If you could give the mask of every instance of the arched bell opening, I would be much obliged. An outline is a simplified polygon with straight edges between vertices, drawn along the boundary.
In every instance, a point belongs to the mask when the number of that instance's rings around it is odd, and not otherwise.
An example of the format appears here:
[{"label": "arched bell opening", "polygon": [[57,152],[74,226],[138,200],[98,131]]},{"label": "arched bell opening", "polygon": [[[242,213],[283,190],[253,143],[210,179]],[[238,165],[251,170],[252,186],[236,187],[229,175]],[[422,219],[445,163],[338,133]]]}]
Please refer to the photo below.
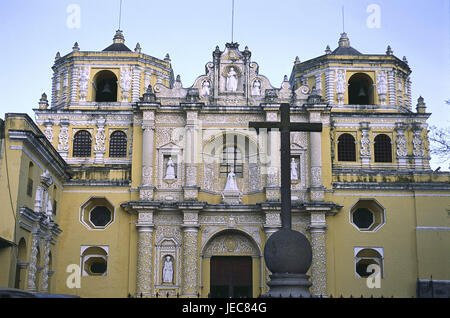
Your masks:
[{"label": "arched bell opening", "polygon": [[112,71],[104,70],[96,74],[94,81],[94,98],[96,102],[117,102],[117,84],[118,80],[115,74]]},{"label": "arched bell opening", "polygon": [[367,74],[361,73],[357,73],[350,77],[348,84],[349,84],[348,94],[349,100],[349,105],[370,105],[374,104],[373,91],[373,82],[371,78]]}]

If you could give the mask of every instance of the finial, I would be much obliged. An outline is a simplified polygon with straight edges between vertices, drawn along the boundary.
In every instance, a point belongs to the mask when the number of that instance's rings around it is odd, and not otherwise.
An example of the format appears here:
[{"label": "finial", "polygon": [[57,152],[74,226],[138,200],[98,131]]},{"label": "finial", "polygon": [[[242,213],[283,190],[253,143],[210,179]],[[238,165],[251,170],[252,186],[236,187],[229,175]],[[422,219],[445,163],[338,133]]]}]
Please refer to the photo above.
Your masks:
[{"label": "finial", "polygon": [[332,53],[332,52],[329,45],[327,45],[326,48],[325,53],[328,55]]},{"label": "finial", "polygon": [[298,56],[296,56],[294,64],[300,64],[301,62]]},{"label": "finial", "polygon": [[43,93],[39,102],[39,109],[47,109],[49,104],[48,105],[48,101],[46,93]]},{"label": "finial", "polygon": [[73,48],[72,48],[74,52],[76,52],[80,51],[79,45],[78,42],[75,42]]},{"label": "finial", "polygon": [[146,91],[141,99],[144,102],[155,102],[156,100],[156,96],[154,92],[151,84],[149,84]]},{"label": "finial", "polygon": [[403,62],[407,64],[408,64],[408,60],[407,60],[406,56],[403,56]]},{"label": "finial", "polygon": [[168,52],[165,56],[164,61],[168,62],[169,64],[171,61],[169,54]]},{"label": "finial", "polygon": [[288,76],[286,75],[284,75],[284,82],[288,82],[289,80],[288,81]]},{"label": "finial", "polygon": [[393,52],[390,46],[388,45],[386,53],[386,55],[393,55]]},{"label": "finial", "polygon": [[135,50],[136,53],[141,53],[142,50],[139,41],[136,45]]},{"label": "finial", "polygon": [[59,60],[61,57],[60,52],[57,52],[55,57],[55,61]]},{"label": "finial", "polygon": [[176,78],[176,82],[181,82],[181,78],[180,75],[177,75]]},{"label": "finial", "polygon": [[113,39],[113,42],[116,43],[120,43],[124,44],[125,43],[125,39],[123,33],[123,31],[121,30],[117,30]]},{"label": "finial", "polygon": [[342,35],[341,36],[338,42],[340,48],[341,47],[346,47],[350,46],[350,42],[348,37],[346,33],[344,32],[340,34]]},{"label": "finial", "polygon": [[426,104],[424,103],[424,99],[421,95],[418,99],[418,102],[416,107],[417,113],[425,113],[426,111]]}]

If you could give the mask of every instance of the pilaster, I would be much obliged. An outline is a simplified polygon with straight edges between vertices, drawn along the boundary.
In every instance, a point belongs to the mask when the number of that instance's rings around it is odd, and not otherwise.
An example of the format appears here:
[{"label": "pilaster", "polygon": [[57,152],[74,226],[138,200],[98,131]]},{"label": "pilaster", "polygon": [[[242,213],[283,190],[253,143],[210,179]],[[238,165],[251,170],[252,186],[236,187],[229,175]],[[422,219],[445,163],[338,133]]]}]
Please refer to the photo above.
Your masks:
[{"label": "pilaster", "polygon": [[151,295],[153,287],[152,277],[153,267],[153,232],[154,228],[153,217],[153,210],[140,210],[138,213],[138,221],[136,225],[138,232],[138,245],[137,266],[136,295]]},{"label": "pilaster", "polygon": [[311,211],[310,222],[308,229],[310,233],[312,251],[311,278],[312,282],[311,293],[315,295],[327,296],[327,286],[326,257],[326,251],[325,232],[327,228],[326,221],[326,211]]}]

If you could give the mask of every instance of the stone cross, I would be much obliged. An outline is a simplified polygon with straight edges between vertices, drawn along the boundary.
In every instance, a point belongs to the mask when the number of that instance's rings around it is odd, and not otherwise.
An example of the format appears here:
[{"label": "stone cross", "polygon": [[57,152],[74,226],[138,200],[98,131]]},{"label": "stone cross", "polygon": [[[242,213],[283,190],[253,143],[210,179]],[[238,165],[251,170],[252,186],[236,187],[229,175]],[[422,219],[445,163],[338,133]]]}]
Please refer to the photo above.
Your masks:
[{"label": "stone cross", "polygon": [[291,147],[290,142],[290,131],[299,131],[322,132],[322,123],[290,123],[290,104],[284,103],[280,105],[281,112],[281,122],[249,122],[249,128],[255,128],[259,133],[259,129],[279,129],[281,134],[281,220],[282,228],[291,229],[291,174],[290,170],[291,164],[291,156],[290,151]]}]

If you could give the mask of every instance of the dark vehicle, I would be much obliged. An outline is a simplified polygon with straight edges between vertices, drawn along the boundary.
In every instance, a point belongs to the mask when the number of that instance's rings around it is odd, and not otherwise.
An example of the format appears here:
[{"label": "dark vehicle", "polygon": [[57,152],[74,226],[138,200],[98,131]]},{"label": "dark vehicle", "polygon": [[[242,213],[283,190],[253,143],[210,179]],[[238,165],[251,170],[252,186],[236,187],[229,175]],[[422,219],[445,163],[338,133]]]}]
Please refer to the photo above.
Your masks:
[{"label": "dark vehicle", "polygon": [[35,296],[35,298],[79,298],[81,297],[76,295],[60,294],[50,294],[40,293],[36,293]]},{"label": "dark vehicle", "polygon": [[11,288],[0,288],[0,298],[36,298],[36,295],[30,292],[25,291],[23,290]]}]

